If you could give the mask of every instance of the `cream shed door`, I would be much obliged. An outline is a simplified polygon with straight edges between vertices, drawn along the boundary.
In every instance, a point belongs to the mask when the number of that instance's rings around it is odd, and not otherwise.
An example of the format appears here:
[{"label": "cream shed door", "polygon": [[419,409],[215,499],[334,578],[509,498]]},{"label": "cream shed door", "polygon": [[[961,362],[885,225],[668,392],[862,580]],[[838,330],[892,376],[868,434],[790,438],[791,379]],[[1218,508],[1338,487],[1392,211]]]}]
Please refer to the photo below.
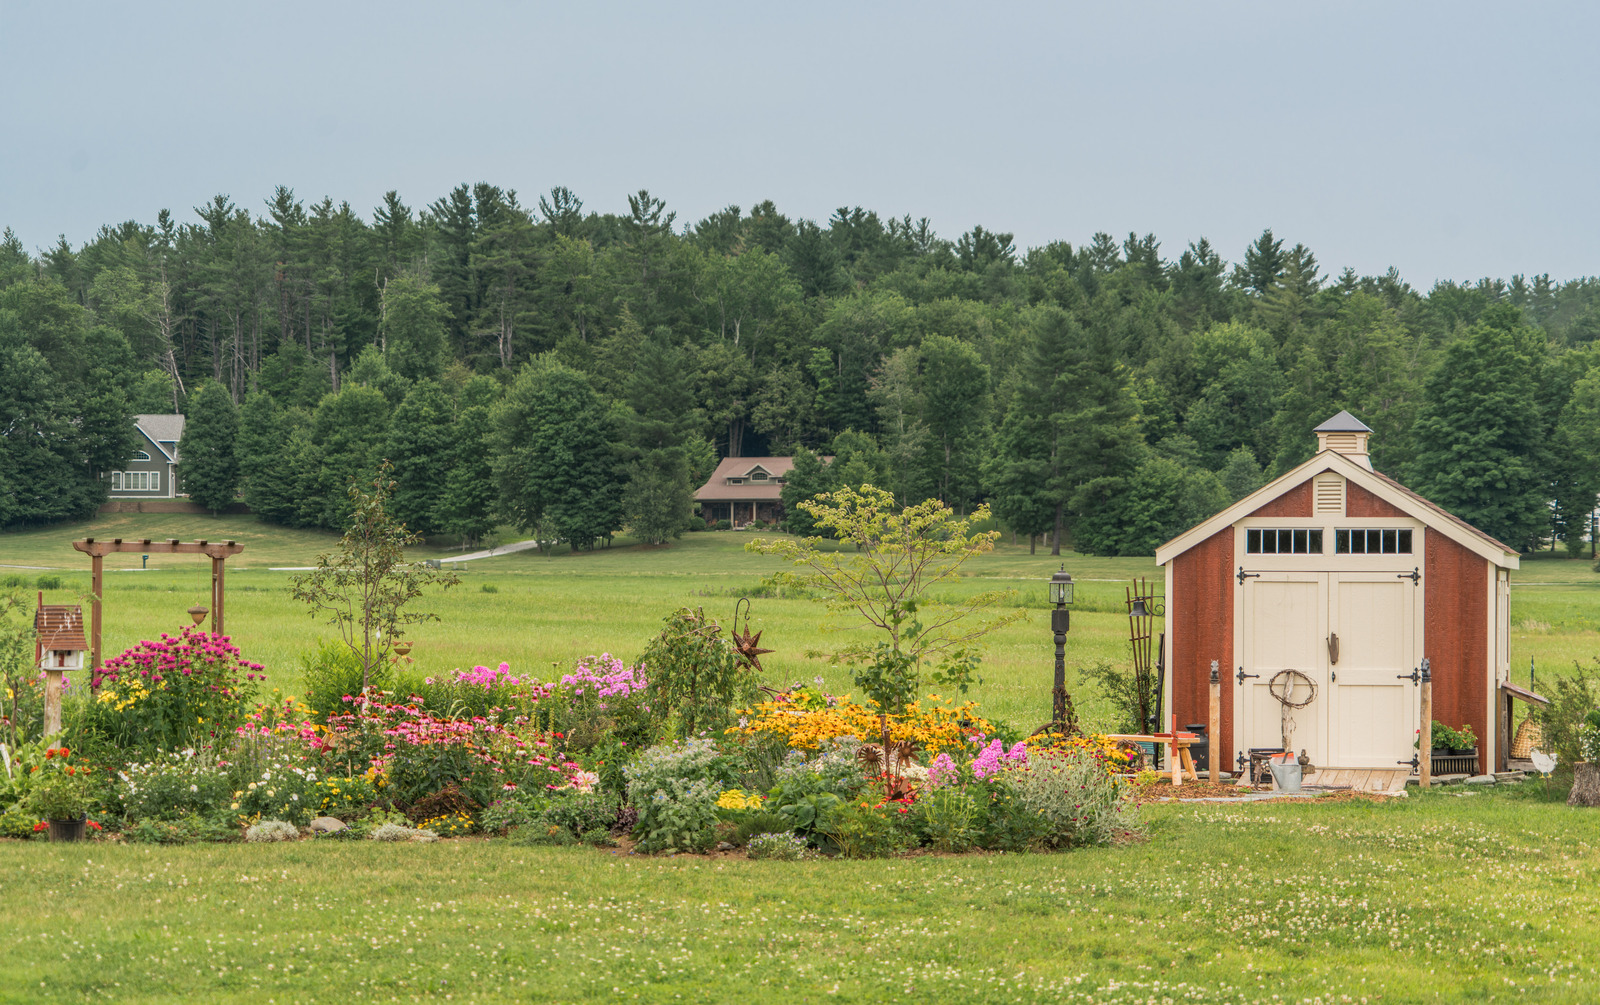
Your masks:
[{"label": "cream shed door", "polygon": [[1412,680],[1402,678],[1416,666],[1416,604],[1421,589],[1410,579],[1402,579],[1395,573],[1330,573],[1330,632],[1337,637],[1337,661],[1330,645],[1327,696],[1329,766],[1391,768],[1413,757],[1412,741],[1417,724],[1417,689]]},{"label": "cream shed door", "polygon": [[1258,676],[1243,680],[1238,695],[1243,748],[1280,748],[1284,739],[1284,708],[1268,689],[1273,676],[1283,670],[1299,670],[1316,684],[1318,697],[1305,708],[1289,710],[1293,728],[1288,740],[1295,751],[1305,750],[1315,763],[1328,764],[1325,739],[1327,655],[1325,643],[1329,610],[1327,574],[1270,572],[1246,579],[1243,588],[1243,672]]}]

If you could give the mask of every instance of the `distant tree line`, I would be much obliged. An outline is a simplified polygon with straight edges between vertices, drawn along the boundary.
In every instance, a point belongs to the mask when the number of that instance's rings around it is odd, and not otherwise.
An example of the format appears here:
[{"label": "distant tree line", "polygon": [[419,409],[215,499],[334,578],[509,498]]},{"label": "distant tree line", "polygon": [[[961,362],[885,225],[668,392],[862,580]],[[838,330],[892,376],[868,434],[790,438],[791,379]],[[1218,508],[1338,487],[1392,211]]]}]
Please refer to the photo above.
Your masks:
[{"label": "distant tree line", "polygon": [[118,467],[132,447],[131,413],[185,411],[185,487],[207,506],[220,509],[238,492],[265,521],[337,529],[348,519],[348,484],[369,481],[382,458],[394,463],[394,510],[415,532],[479,540],[504,521],[543,539],[589,548],[624,529],[650,542],[672,538],[690,521],[693,491],[723,455],[798,455],[786,499],[871,481],[907,504],[938,497],[964,512],[984,500],[1012,532],[1099,554],[1140,554],[1305,459],[1316,445],[1311,428],[1343,407],[1373,427],[1374,465],[1519,548],[1581,542],[1600,487],[1600,280],[1518,276],[1413,289],[1396,274],[1325,276],[1310,249],[1265,232],[1231,265],[1203,238],[1167,258],[1153,234],[1017,250],[1010,235],[978,227],[949,241],[927,222],[843,207],[824,223],[786,217],[770,202],[727,209],[685,226],[650,192],[629,196],[627,214],[597,214],[560,186],[525,207],[513,190],[463,184],[418,212],[390,192],[368,220],[329,199],[309,205],[281,187],[254,213],[219,195],[183,224],[163,210],[154,222],[104,226],[91,242],[28,254],[8,229],[0,248],[0,527],[82,517],[105,498],[101,473]]}]

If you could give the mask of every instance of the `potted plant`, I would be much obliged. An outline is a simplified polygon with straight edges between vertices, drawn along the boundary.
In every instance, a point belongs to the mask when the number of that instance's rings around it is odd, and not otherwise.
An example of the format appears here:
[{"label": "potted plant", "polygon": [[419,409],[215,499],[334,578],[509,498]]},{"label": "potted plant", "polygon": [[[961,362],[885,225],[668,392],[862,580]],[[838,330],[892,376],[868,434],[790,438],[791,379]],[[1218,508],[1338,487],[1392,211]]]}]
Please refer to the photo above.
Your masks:
[{"label": "potted plant", "polygon": [[46,763],[35,769],[38,773],[25,799],[27,808],[48,823],[52,841],[75,841],[82,840],[90,801],[87,770],[70,763],[70,749],[63,747],[48,749],[45,753]]},{"label": "potted plant", "polygon": [[1443,757],[1450,756],[1452,748],[1457,745],[1457,732],[1451,727],[1438,721],[1433,721],[1431,731],[1432,748],[1431,753],[1433,757]]},{"label": "potted plant", "polygon": [[1477,743],[1475,732],[1471,724],[1464,724],[1461,729],[1453,731],[1453,741],[1451,745],[1451,755],[1456,756],[1468,756],[1476,753]]}]

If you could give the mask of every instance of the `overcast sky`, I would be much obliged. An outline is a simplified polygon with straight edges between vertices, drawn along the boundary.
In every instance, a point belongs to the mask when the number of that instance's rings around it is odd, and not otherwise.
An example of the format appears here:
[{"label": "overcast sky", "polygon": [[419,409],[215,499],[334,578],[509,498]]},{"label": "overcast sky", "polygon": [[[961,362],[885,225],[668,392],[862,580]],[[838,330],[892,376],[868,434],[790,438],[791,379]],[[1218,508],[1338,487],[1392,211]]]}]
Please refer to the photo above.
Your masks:
[{"label": "overcast sky", "polygon": [[1232,261],[1262,228],[1312,248],[1326,272],[1399,270],[1411,283],[1546,272],[1559,279],[1600,273],[1600,60],[1594,56],[1600,8],[1581,3],[1167,4],[716,3],[306,2],[103,3],[0,0],[0,220],[35,251],[64,234],[76,247],[107,222],[152,221],[163,206],[192,222],[192,207],[221,192],[257,212],[278,183],[307,199],[347,200],[366,217],[388,188],[418,208],[462,182],[486,181],[518,191],[527,205],[555,184],[573,188],[591,210],[626,212],[626,194],[646,186],[688,223],[724,206],[771,199],[788,215],[823,220],[839,205],[926,218],[948,239],[977,225],[1014,233],[1021,248],[1061,239],[1082,244],[1096,231],[1156,233],[1168,258],[1205,235]]}]

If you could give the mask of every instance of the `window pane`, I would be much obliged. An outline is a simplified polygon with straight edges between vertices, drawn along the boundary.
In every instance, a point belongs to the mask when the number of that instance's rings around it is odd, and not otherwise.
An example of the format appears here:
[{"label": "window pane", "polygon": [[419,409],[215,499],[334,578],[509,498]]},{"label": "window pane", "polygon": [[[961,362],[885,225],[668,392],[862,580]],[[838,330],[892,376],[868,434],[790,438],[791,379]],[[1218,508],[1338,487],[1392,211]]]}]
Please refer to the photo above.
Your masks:
[{"label": "window pane", "polygon": [[122,485],[122,476],[121,472],[111,472],[111,486],[112,490],[120,490]]},{"label": "window pane", "polygon": [[1350,554],[1350,531],[1346,530],[1336,530],[1336,554]]},{"label": "window pane", "polygon": [[1320,529],[1314,529],[1309,532],[1310,543],[1309,544],[1309,551],[1313,554],[1322,554],[1324,549],[1323,546],[1323,531]]},{"label": "window pane", "polygon": [[1383,554],[1392,554],[1396,553],[1397,539],[1397,534],[1395,530],[1391,529],[1387,529],[1382,532],[1383,542]]},{"label": "window pane", "polygon": [[1403,554],[1412,554],[1412,529],[1402,529],[1398,531],[1399,541],[1399,552]]},{"label": "window pane", "polygon": [[150,475],[150,487],[152,491],[159,491],[160,487],[160,476],[159,472],[152,472]]},{"label": "window pane", "polygon": [[1307,553],[1308,539],[1307,531],[1303,530],[1295,530],[1293,533],[1293,550],[1295,554],[1303,554]]},{"label": "window pane", "polygon": [[1259,529],[1251,529],[1247,531],[1247,553],[1252,554],[1260,554],[1262,533]]}]

